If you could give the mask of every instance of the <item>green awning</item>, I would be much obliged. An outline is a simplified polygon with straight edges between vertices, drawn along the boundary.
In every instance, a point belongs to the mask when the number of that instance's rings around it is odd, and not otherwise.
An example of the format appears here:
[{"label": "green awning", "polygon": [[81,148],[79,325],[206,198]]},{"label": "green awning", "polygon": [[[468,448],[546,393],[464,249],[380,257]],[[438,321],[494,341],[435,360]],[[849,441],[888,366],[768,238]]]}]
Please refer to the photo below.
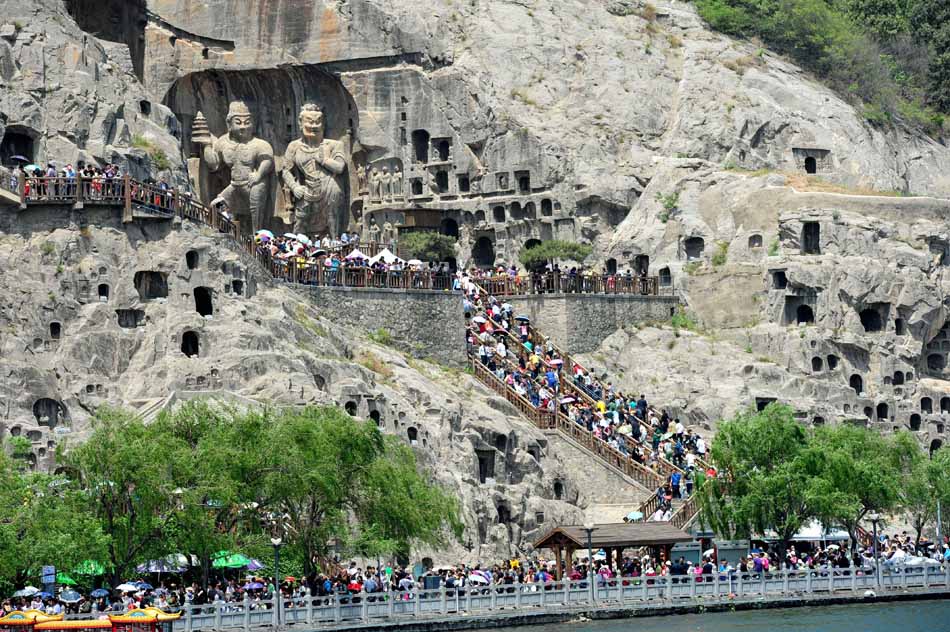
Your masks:
[{"label": "green awning", "polygon": [[77,585],[77,582],[68,575],[62,572],[58,572],[56,575],[56,580],[57,584],[72,586]]},{"label": "green awning", "polygon": [[212,567],[220,569],[225,568],[243,568],[250,564],[251,559],[244,555],[239,553],[234,553],[227,551],[220,551],[213,556],[212,563]]}]

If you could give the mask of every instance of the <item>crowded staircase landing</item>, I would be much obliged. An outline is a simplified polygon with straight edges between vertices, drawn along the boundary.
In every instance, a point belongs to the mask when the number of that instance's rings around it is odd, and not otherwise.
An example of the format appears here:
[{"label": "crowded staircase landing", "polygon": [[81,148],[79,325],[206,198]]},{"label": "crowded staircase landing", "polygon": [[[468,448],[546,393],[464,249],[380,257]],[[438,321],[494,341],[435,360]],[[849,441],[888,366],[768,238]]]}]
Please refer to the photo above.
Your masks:
[{"label": "crowded staircase landing", "polygon": [[[128,223],[138,219],[186,219],[208,226],[232,239],[232,245],[252,256],[275,280],[319,284],[321,265],[300,269],[292,262],[280,261],[260,251],[252,235],[243,232],[239,222],[233,220],[219,209],[208,206],[188,195],[133,180],[128,176],[115,179],[104,188],[94,189],[92,182],[83,179],[49,178],[32,178],[32,191],[27,191],[22,182],[15,187],[7,174],[0,174],[0,203],[25,209],[29,206],[69,205],[79,209],[89,205],[121,208],[123,222]],[[638,446],[647,459],[649,466],[618,450],[583,426],[573,421],[557,406],[554,411],[539,409],[482,365],[470,347],[470,361],[474,376],[491,390],[504,397],[527,419],[542,430],[556,433],[577,449],[595,458],[630,481],[653,494],[636,509],[646,518],[653,515],[664,502],[659,490],[673,473],[685,473],[662,454],[655,454],[646,441],[639,441]],[[698,515],[698,502],[692,497],[672,502],[671,524],[679,528],[688,527]],[[562,379],[563,394],[594,407],[597,403],[590,393],[570,379]],[[529,325],[532,339],[543,340],[563,362],[563,366],[584,369],[572,356],[559,348],[547,337]],[[445,281],[433,275],[426,275],[414,280],[405,289],[449,289]],[[529,349],[509,331],[497,327],[496,332],[505,336],[509,347],[521,358]],[[164,406],[162,398],[141,407],[151,417]],[[372,244],[351,244],[349,247],[372,248]],[[708,465],[699,459],[696,466],[708,470]],[[604,386],[594,377],[594,383],[604,393]],[[546,368],[553,366],[543,359]],[[490,295],[480,288],[482,296]],[[647,291],[638,287],[637,292]]]}]

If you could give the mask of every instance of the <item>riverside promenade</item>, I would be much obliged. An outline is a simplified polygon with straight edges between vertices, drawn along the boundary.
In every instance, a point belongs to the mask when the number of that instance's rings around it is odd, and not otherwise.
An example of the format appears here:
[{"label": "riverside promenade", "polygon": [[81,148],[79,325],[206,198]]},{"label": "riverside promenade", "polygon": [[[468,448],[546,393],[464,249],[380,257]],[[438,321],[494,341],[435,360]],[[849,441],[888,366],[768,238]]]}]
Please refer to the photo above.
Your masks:
[{"label": "riverside promenade", "polygon": [[609,619],[722,611],[828,605],[845,603],[950,598],[950,565],[883,569],[878,577],[868,568],[825,569],[764,573],[723,573],[694,577],[618,578],[604,582],[568,581],[533,584],[468,585],[464,588],[283,598],[278,609],[273,599],[183,607],[181,618],[172,622],[171,632],[194,632],[200,630],[245,630],[291,626],[301,630],[371,630],[398,629],[408,631],[463,630],[563,622],[580,619]]}]

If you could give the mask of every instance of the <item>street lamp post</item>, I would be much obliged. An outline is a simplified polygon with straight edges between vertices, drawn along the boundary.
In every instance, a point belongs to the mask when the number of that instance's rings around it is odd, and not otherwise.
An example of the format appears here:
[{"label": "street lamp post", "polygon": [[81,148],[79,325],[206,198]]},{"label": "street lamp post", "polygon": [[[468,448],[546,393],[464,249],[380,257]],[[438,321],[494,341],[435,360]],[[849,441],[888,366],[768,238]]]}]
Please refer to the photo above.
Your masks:
[{"label": "street lamp post", "polygon": [[276,622],[278,626],[280,623],[280,608],[281,604],[280,591],[280,587],[279,554],[279,550],[283,540],[279,537],[274,537],[270,539],[274,549],[274,595],[276,614]]},{"label": "street lamp post", "polygon": [[592,532],[594,531],[595,527],[593,523],[588,522],[583,525],[583,528],[587,535],[588,555],[588,578],[591,603],[594,603],[595,599],[594,574],[593,567],[592,540]]},{"label": "street lamp post", "polygon": [[879,588],[881,585],[880,566],[879,562],[878,541],[877,527],[879,522],[881,521],[881,516],[876,513],[867,514],[867,518],[872,522],[873,533],[873,555],[875,563],[875,572],[876,584]]}]

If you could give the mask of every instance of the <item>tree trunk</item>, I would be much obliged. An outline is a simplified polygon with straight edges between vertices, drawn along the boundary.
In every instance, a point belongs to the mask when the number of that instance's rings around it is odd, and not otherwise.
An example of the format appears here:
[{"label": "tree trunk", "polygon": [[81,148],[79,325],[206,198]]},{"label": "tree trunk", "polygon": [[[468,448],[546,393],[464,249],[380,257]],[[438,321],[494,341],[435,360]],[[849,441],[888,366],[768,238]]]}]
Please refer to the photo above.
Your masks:
[{"label": "tree trunk", "polygon": [[211,562],[210,554],[204,553],[201,557],[202,583],[202,587],[207,593],[208,587],[210,570]]}]

